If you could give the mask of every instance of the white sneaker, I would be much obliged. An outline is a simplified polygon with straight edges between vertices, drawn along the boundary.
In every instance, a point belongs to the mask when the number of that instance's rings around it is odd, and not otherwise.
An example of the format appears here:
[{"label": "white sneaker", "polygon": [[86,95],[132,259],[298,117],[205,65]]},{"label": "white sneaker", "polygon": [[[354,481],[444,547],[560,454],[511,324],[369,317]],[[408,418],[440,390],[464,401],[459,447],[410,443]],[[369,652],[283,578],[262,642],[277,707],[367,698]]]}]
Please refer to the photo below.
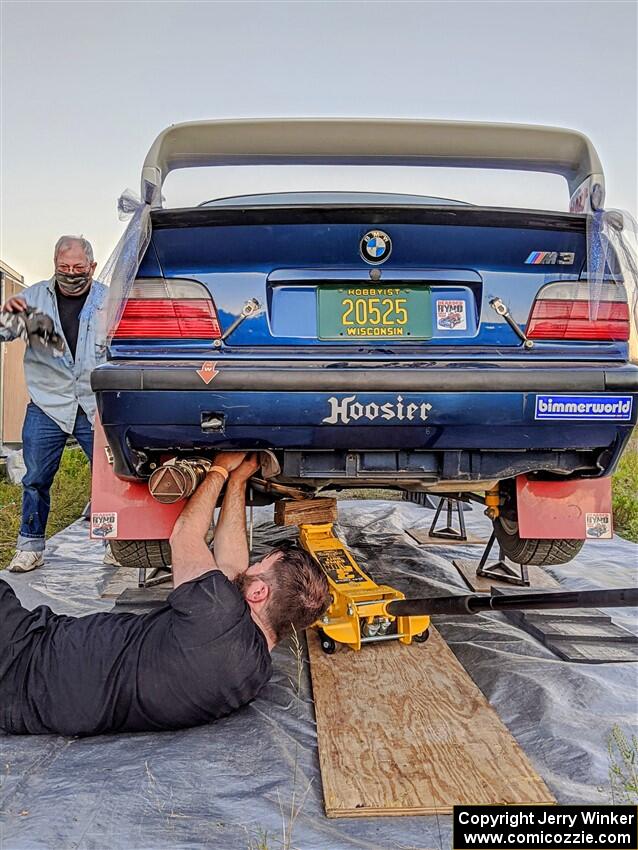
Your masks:
[{"label": "white sneaker", "polygon": [[43,552],[28,551],[17,549],[15,554],[8,567],[8,571],[16,573],[25,573],[31,571],[44,564]]},{"label": "white sneaker", "polygon": [[103,558],[103,564],[105,565],[119,567],[121,565],[114,555],[110,544],[107,544]]}]

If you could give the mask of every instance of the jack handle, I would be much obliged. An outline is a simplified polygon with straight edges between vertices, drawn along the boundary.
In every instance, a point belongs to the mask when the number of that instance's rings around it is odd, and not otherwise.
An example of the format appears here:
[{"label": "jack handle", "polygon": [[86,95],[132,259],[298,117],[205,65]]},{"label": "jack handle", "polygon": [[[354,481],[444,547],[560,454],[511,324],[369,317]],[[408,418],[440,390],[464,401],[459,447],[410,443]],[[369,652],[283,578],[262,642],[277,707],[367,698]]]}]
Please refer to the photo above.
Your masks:
[{"label": "jack handle", "polygon": [[553,609],[631,607],[638,606],[638,588],[553,592],[535,592],[520,594],[508,594],[492,596],[480,594],[434,597],[394,600],[385,605],[386,614],[394,616],[416,616],[441,614],[454,615],[476,614],[485,610],[530,610]]}]

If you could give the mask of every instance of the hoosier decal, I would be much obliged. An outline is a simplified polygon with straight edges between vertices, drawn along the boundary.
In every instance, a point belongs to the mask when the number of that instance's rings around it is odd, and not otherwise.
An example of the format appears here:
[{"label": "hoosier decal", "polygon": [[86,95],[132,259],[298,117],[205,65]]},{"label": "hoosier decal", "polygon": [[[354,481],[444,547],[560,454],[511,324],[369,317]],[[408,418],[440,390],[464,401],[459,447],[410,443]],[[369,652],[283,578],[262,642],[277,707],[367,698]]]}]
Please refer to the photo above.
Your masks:
[{"label": "hoosier decal", "polygon": [[632,396],[612,396],[544,395],[538,395],[536,399],[535,420],[553,420],[558,419],[624,421],[630,421],[632,410]]},{"label": "hoosier decal", "polygon": [[365,403],[358,402],[356,394],[340,399],[329,397],[330,414],[321,421],[326,424],[348,424],[354,421],[366,420],[373,421],[380,419],[388,421],[394,420],[401,421],[427,420],[432,405],[426,402],[416,403],[406,403],[401,395],[396,396],[396,400],[380,403],[371,402]]}]

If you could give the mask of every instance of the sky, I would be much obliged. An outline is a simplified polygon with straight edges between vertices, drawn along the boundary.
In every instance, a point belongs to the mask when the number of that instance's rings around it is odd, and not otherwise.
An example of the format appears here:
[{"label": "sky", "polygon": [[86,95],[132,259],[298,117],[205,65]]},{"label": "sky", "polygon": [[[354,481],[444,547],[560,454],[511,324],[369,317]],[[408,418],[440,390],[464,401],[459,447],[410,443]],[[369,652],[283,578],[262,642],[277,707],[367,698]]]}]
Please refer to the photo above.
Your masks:
[{"label": "sky", "polygon": [[[157,134],[172,122],[216,118],[298,116],[392,117],[517,122],[569,127],[587,133],[599,152],[607,179],[607,205],[637,214],[638,3],[632,2],[540,2],[453,2],[230,2],[50,2],[0,0],[0,256],[31,283],[52,275],[52,247],[61,233],[83,234],[93,243],[99,267],[106,261],[125,225],[117,218],[116,199],[127,187],[137,192],[143,158]],[[194,169],[171,174],[164,187],[168,206],[186,205],[234,194],[297,189],[354,189],[436,194],[484,204],[567,209],[568,192],[562,178],[546,175],[407,168],[314,168],[296,167]]]}]

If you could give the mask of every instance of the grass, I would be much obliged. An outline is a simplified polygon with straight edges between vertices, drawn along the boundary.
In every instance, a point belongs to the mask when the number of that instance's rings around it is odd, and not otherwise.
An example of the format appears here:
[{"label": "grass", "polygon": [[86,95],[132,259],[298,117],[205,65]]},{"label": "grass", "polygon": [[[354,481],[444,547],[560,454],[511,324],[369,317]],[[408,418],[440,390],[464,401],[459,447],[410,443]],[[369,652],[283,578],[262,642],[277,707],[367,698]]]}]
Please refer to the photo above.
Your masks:
[{"label": "grass", "polygon": [[638,805],[638,739],[635,735],[627,736],[619,726],[615,724],[608,738],[609,778],[612,804]]},{"label": "grass", "polygon": [[634,542],[638,542],[638,435],[634,434],[621,459],[617,469],[613,476],[613,485],[612,489],[614,526],[617,533],[623,537]]},{"label": "grass", "polygon": [[[51,491],[51,511],[47,526],[47,538],[66,527],[80,516],[89,499],[90,489],[90,468],[84,453],[77,447],[65,449],[59,471],[56,476]],[[7,566],[13,554],[20,525],[21,511],[22,486],[9,483],[8,479],[0,478],[0,569]]]},{"label": "grass", "polygon": [[403,495],[400,491],[387,488],[365,488],[361,489],[353,488],[348,488],[338,491],[326,490],[321,492],[319,496],[331,496],[341,500],[355,499],[362,500],[375,500],[398,501],[403,500]]}]

